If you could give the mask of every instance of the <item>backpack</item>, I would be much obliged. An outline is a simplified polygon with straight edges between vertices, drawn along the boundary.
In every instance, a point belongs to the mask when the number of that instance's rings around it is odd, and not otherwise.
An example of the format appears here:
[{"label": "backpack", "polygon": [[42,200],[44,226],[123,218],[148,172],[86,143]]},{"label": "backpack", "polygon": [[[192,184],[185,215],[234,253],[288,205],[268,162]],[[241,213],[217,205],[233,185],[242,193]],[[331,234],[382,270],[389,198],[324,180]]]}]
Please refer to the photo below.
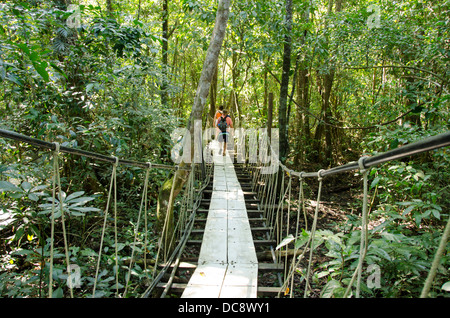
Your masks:
[{"label": "backpack", "polygon": [[218,124],[218,127],[222,133],[225,133],[227,128],[227,123],[226,118],[230,116],[227,115],[226,117],[220,117],[220,120]]}]

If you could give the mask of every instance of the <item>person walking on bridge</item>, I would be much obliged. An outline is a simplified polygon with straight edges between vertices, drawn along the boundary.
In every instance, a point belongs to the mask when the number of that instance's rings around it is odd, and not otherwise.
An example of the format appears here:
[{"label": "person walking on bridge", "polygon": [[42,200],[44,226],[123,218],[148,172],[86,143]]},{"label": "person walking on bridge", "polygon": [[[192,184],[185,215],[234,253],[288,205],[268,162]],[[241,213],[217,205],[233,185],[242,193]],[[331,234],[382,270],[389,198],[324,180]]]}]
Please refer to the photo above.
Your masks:
[{"label": "person walking on bridge", "polygon": [[218,137],[220,133],[220,131],[217,126],[217,120],[223,115],[223,111],[224,107],[222,104],[216,112],[213,121],[213,126],[214,124],[216,129],[215,134],[215,140],[218,140]]},{"label": "person walking on bridge", "polygon": [[221,145],[219,155],[222,153],[224,157],[226,154],[227,146],[227,142],[230,137],[229,128],[234,128],[233,126],[233,122],[231,118],[228,114],[228,110],[223,110],[221,115],[217,120],[216,125],[220,132],[218,138],[218,140],[221,144],[223,141],[223,149]]}]

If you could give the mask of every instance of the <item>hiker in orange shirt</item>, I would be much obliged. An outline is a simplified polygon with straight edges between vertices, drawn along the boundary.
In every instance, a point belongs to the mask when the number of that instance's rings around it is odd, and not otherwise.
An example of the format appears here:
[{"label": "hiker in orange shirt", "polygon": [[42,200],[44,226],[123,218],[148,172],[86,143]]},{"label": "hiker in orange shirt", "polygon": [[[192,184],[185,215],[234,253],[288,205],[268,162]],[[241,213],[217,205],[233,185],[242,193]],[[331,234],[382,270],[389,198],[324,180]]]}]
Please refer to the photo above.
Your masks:
[{"label": "hiker in orange shirt", "polygon": [[222,115],[222,111],[223,113],[224,105],[220,106],[218,110],[216,111],[214,119],[214,124],[216,128],[215,135],[215,140],[218,140],[218,137],[220,133],[220,131],[217,126],[217,121]]},{"label": "hiker in orange shirt", "polygon": [[218,108],[220,109],[216,111],[214,120],[215,120],[216,123],[218,119],[220,119],[218,118],[222,116],[222,112],[223,112],[224,107],[223,105]]},{"label": "hiker in orange shirt", "polygon": [[229,128],[234,128],[233,123],[230,116],[229,117],[228,112],[227,110],[223,110],[221,116],[217,119],[216,126],[219,128],[220,132],[218,140],[219,142],[223,142],[223,153],[222,150],[222,146],[219,153],[219,156],[222,152],[224,156],[226,156],[227,142],[230,137],[229,130]]}]

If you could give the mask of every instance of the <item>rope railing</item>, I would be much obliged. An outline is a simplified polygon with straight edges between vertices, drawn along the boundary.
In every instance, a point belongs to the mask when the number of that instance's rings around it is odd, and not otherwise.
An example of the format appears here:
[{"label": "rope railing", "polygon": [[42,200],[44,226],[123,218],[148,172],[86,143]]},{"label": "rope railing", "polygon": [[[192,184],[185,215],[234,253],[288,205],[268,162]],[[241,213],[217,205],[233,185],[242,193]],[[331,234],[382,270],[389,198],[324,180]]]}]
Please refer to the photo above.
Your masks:
[{"label": "rope railing", "polygon": [[[280,168],[272,174],[261,174],[261,168],[268,163],[267,157],[261,159],[256,163],[248,165],[253,176],[254,190],[261,202],[267,222],[272,228],[270,237],[276,239],[278,254],[274,256],[276,262],[280,262],[285,248],[285,274],[281,290],[287,295],[293,296],[293,279],[295,270],[303,259],[305,254],[309,248],[309,257],[305,279],[305,288],[303,296],[307,298],[311,268],[311,264],[314,247],[314,240],[321,199],[321,191],[324,178],[333,175],[350,171],[359,170],[363,176],[363,200],[361,218],[361,238],[358,264],[352,276],[350,283],[343,296],[348,297],[356,279],[356,290],[355,297],[359,297],[363,262],[368,250],[368,222],[367,218],[368,174],[370,168],[381,164],[437,149],[450,146],[450,131],[434,136],[373,156],[363,156],[357,161],[328,169],[322,169],[315,172],[293,171],[279,161],[277,153],[273,150],[267,137],[262,135],[263,142],[260,146],[267,147],[266,156],[270,153],[270,165],[277,164]],[[290,265],[287,261],[287,250],[289,245],[294,243],[299,234],[300,211],[303,211],[305,222],[305,232],[308,227],[306,216],[305,201],[303,190],[305,178],[316,178],[318,182],[318,191],[314,215],[308,240],[300,254],[299,248],[294,248],[294,253]],[[283,219],[290,219],[291,203],[291,188],[293,176],[299,178],[300,188],[299,197],[297,203],[298,208],[297,222],[295,236],[290,233],[288,221],[283,227]],[[448,239],[450,228],[450,217],[441,239],[440,246],[434,257],[433,265],[429,272],[421,297],[426,297],[431,284],[430,280],[435,276],[436,268],[442,253],[442,248]],[[287,215],[283,215],[285,199],[288,205]],[[284,188],[285,174],[289,177],[287,188]],[[279,194],[273,189],[281,189]],[[278,205],[274,204],[278,197]],[[278,182],[283,183],[278,186]]]},{"label": "rope railing", "polygon": [[[362,266],[368,248],[367,207],[368,172],[370,168],[391,161],[440,148],[450,146],[450,131],[370,157],[363,156],[357,161],[340,166],[313,172],[295,171],[282,164],[271,147],[267,136],[262,136],[263,144],[267,145],[266,157],[249,164],[248,167],[252,174],[252,187],[260,200],[266,224],[272,228],[267,238],[276,239],[277,249],[271,251],[275,262],[281,262],[283,257],[285,266],[283,278],[278,276],[283,291],[293,297],[294,272],[309,250],[309,260],[305,278],[304,298],[308,293],[312,258],[314,250],[314,239],[320,207],[322,187],[324,178],[333,175],[359,169],[363,176],[363,206],[361,216],[361,238],[358,264],[345,293],[348,296],[356,280],[356,294],[359,298]],[[205,175],[204,166],[194,164],[183,167],[130,160],[63,146],[58,143],[44,141],[6,130],[0,128],[0,137],[26,143],[36,147],[51,150],[53,154],[53,194],[51,221],[51,255],[54,249],[54,229],[56,208],[60,209],[63,234],[66,265],[68,269],[69,281],[71,273],[69,269],[68,244],[62,205],[56,203],[57,189],[61,198],[61,185],[59,173],[59,154],[64,153],[88,157],[112,164],[113,167],[104,216],[100,246],[95,273],[92,296],[96,296],[96,286],[99,274],[103,241],[111,199],[113,201],[114,217],[115,265],[116,297],[120,297],[119,292],[119,269],[117,249],[117,168],[119,164],[144,168],[146,173],[137,220],[135,227],[130,262],[127,273],[124,278],[125,285],[122,297],[126,296],[136,251],[137,235],[144,215],[145,240],[144,245],[144,268],[147,263],[147,221],[148,203],[147,193],[149,180],[148,175],[150,169],[166,169],[178,171],[182,169],[188,171],[188,179],[182,193],[181,207],[175,229],[169,243],[163,244],[161,236],[158,246],[177,244],[170,255],[163,251],[158,250],[149,286],[141,297],[149,297],[164,275],[172,268],[171,277],[162,294],[163,298],[167,293],[194,224],[196,211],[200,205],[202,192],[208,184],[212,169],[212,164],[206,165],[207,170]],[[288,261],[288,247],[299,235],[300,211],[303,211],[305,222],[304,231],[308,230],[305,205],[304,187],[306,178],[316,178],[318,182],[318,190],[315,210],[308,240],[300,254],[300,248],[294,248],[294,253],[290,263]],[[426,297],[437,269],[437,265],[449,236],[450,218],[448,222],[422,292],[422,297]],[[299,178],[300,188],[297,203],[297,217],[295,229],[295,236],[291,233],[290,214],[293,206],[292,191],[292,178]],[[262,168],[268,164],[267,157],[270,153],[271,164],[275,163],[281,168],[272,173],[264,172]],[[53,254],[50,265],[49,286],[49,297],[52,295]],[[159,258],[164,258],[164,267],[157,273]],[[72,286],[68,284],[70,288],[70,296],[74,297]],[[167,213],[163,232],[167,229]],[[288,208],[284,214],[286,203]]]},{"label": "rope railing", "polygon": [[[56,198],[58,193],[61,201],[62,193],[60,176],[59,155],[64,153],[82,156],[109,163],[113,165],[101,232],[100,245],[98,251],[95,269],[95,278],[93,282],[92,297],[97,297],[96,293],[99,276],[105,234],[111,202],[113,202],[114,240],[115,249],[114,254],[115,283],[116,297],[127,297],[127,293],[131,279],[131,272],[136,259],[137,235],[141,225],[142,215],[144,219],[144,245],[142,249],[144,261],[144,271],[147,273],[148,229],[148,198],[149,170],[154,169],[162,169],[175,170],[175,174],[182,170],[187,170],[189,179],[184,188],[181,208],[174,233],[170,238],[172,244],[177,238],[179,242],[170,257],[164,254],[165,264],[170,264],[176,257],[178,261],[192,229],[195,218],[195,212],[199,205],[201,192],[206,186],[212,169],[208,169],[206,180],[202,179],[202,170],[198,164],[187,165],[182,168],[178,165],[173,166],[148,162],[140,162],[73,148],[62,146],[56,142],[48,142],[11,131],[0,129],[0,137],[26,143],[35,147],[52,150],[53,154],[53,183],[51,214],[50,257],[50,264],[48,288],[48,298],[53,297],[53,268],[55,233],[55,217],[58,208],[61,215],[61,223],[63,231],[63,238],[66,264],[68,276],[67,284],[70,289],[70,297],[74,297],[69,257],[69,246],[65,224],[63,205]],[[120,164],[137,167],[145,169],[145,177],[139,210],[134,230],[134,239],[131,248],[131,255],[127,273],[123,274],[124,287],[123,294],[119,295],[119,270],[117,214],[117,169]],[[146,274],[151,283],[149,288],[144,292],[144,297],[148,297],[153,289],[170,266],[166,265],[155,278],[156,272],[161,253],[167,253],[158,249],[152,275]],[[168,226],[164,226],[160,240],[159,247],[163,244],[161,240],[164,236]],[[200,185],[202,187],[196,195],[195,191]],[[167,225],[168,212],[166,213],[165,224]],[[172,278],[176,268],[172,272]]]},{"label": "rope railing", "polygon": [[[21,142],[24,142],[33,146],[45,149],[56,150],[56,146],[54,142],[48,142],[11,131],[3,129],[0,129],[0,137],[1,137]],[[75,148],[68,147],[60,145],[59,152],[64,153],[77,155],[95,159],[100,161],[107,162],[114,164],[116,163],[116,156],[109,156],[102,154],[98,153]],[[159,169],[164,169],[175,170],[179,168],[179,165],[169,165],[154,163],[145,162],[141,162],[133,160],[118,158],[118,164],[120,164],[142,168],[144,169],[149,167]],[[189,168],[182,168],[185,169],[191,169]]]}]

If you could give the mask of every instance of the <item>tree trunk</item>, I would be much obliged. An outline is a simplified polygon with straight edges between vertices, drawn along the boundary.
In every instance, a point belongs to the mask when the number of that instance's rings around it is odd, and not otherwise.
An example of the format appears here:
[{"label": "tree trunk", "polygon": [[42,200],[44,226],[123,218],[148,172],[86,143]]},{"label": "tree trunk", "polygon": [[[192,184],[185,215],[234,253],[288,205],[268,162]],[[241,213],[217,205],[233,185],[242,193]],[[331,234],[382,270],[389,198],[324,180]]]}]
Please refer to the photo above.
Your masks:
[{"label": "tree trunk", "polygon": [[[194,133],[194,120],[202,120],[202,115],[210,88],[211,83],[216,67],[220,50],[222,45],[225,34],[229,13],[230,4],[231,0],[220,0],[218,6],[215,25],[211,40],[207,52],[192,109],[188,122],[187,127],[191,133],[192,140],[191,145],[194,145],[193,139]],[[188,164],[182,161],[179,166],[181,169],[177,170],[173,177],[169,178],[161,189],[158,198],[157,221],[159,225],[158,228],[161,230],[166,220],[167,227],[163,234],[162,248],[169,250],[174,247],[163,244],[169,242],[173,232],[173,228],[170,224],[174,224],[173,207],[175,198],[182,189],[186,181],[189,171],[184,169]],[[193,162],[194,151],[191,151],[191,162]],[[171,252],[167,251],[166,256]]]},{"label": "tree trunk", "polygon": [[297,98],[299,107],[297,107],[297,113],[298,133],[296,140],[296,146],[297,152],[294,160],[294,164],[298,165],[305,160],[305,149],[308,148],[308,143],[310,139],[310,132],[309,115],[306,113],[309,109],[309,81],[308,70],[305,65],[299,69],[298,73],[297,88]]},{"label": "tree trunk", "polygon": [[137,15],[136,19],[138,20],[140,19],[141,7],[141,0],[139,0],[138,6]]},{"label": "tree trunk", "polygon": [[282,76],[280,88],[279,107],[279,141],[280,145],[279,147],[280,151],[279,155],[281,163],[284,163],[288,154],[288,146],[287,115],[287,103],[289,80],[289,76],[291,60],[291,40],[292,18],[292,0],[286,0],[285,5],[286,9],[285,24],[286,33],[284,39],[284,50],[283,59]]},{"label": "tree trunk", "polygon": [[[297,166],[304,162],[307,149],[309,149],[310,136],[309,107],[310,109],[309,91],[310,87],[308,66],[306,60],[307,52],[303,52],[304,59],[299,63],[300,65],[297,77],[297,94],[297,105],[298,103],[297,110],[296,119],[298,127],[298,133],[296,137],[296,142],[295,149],[297,149],[294,159],[294,165]],[[309,7],[303,14],[303,19],[307,22],[309,22]],[[307,30],[305,30],[302,39],[301,44],[304,45],[306,41],[307,34]]]},{"label": "tree trunk", "polygon": [[[317,153],[319,162],[324,159],[329,161],[327,165],[333,165],[332,148],[333,150],[332,139],[332,127],[321,122],[320,122],[316,128],[315,139],[315,150]],[[322,100],[321,118],[324,122],[331,123],[332,114],[330,106],[330,99],[335,73],[335,65],[331,63],[328,67],[328,72],[321,77],[318,73],[319,90]],[[340,12],[342,8],[342,0],[337,0],[335,11]],[[322,152],[321,141],[323,134],[325,135],[324,154],[325,158],[322,158]],[[328,15],[331,15],[334,1],[330,0],[328,8]]]},{"label": "tree trunk", "polygon": [[167,85],[168,79],[168,37],[169,33],[168,28],[169,15],[168,8],[168,0],[164,0],[162,7],[162,71],[161,94],[161,105],[167,105],[167,91],[168,83]]},{"label": "tree trunk", "polygon": [[210,89],[210,106],[209,119],[211,123],[211,127],[214,127],[214,123],[215,115],[217,108],[216,104],[217,100],[217,91],[218,71],[218,66],[217,64],[215,70]]},{"label": "tree trunk", "polygon": [[112,0],[106,0],[106,5],[109,18],[110,17],[112,17],[113,11]]}]

